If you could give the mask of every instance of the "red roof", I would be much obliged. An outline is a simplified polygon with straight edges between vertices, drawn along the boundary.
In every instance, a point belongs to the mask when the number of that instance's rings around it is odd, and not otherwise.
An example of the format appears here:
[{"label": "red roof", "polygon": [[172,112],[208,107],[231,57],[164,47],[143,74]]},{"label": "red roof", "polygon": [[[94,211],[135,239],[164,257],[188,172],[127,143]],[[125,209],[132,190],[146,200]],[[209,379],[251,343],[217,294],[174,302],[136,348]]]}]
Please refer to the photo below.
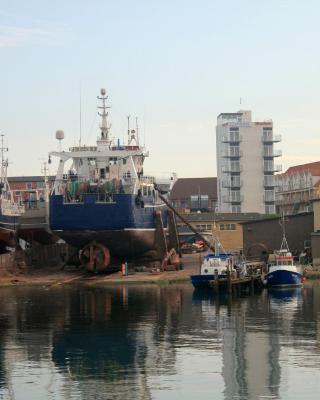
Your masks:
[{"label": "red roof", "polygon": [[295,166],[289,167],[285,173],[284,173],[280,175],[295,174],[300,173],[309,172],[313,175],[311,176],[320,176],[320,161],[316,161],[318,162],[309,163]]}]

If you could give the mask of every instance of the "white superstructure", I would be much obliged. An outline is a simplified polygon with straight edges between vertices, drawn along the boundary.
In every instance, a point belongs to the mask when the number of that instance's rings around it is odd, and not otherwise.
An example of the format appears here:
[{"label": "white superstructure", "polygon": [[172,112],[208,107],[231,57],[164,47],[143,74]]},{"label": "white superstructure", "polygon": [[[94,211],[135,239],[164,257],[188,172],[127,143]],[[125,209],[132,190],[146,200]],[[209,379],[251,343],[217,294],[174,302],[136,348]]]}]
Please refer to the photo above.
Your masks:
[{"label": "white superstructure", "polygon": [[[99,99],[101,103],[98,114],[101,118],[100,127],[100,134],[94,146],[75,146],[66,151],[61,151],[61,142],[64,138],[64,133],[61,129],[56,132],[56,139],[59,140],[59,152],[49,152],[49,163],[51,163],[51,156],[60,158],[57,174],[52,193],[65,195],[67,191],[67,182],[71,181],[90,184],[92,189],[100,190],[104,184],[113,183],[123,193],[143,194],[152,193],[154,177],[148,177],[143,175],[143,163],[145,158],[149,155],[142,146],[139,145],[139,139],[137,130],[130,130],[129,117],[128,118],[128,145],[120,145],[119,139],[116,143],[110,132],[111,126],[107,120],[108,116],[107,95],[105,89],[101,89]],[[68,164],[69,160],[72,160],[71,168]]]},{"label": "white superstructure", "polygon": [[281,166],[274,163],[274,158],[282,155],[280,150],[274,150],[274,143],[280,141],[282,137],[273,134],[273,124],[271,120],[259,122],[252,122],[251,111],[240,111],[235,113],[222,113],[217,117],[216,138],[217,164],[218,190],[218,204],[219,212],[234,213],[256,212],[266,214],[275,214],[274,173],[281,170]]}]

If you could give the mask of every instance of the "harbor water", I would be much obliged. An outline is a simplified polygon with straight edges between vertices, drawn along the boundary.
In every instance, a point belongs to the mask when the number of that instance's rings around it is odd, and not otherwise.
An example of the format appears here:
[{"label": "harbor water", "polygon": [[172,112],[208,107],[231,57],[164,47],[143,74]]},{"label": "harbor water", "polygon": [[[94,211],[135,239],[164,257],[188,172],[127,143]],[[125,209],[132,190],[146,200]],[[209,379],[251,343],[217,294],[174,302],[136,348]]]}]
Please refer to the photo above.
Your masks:
[{"label": "harbor water", "polygon": [[0,289],[0,399],[32,400],[55,399],[208,399],[317,399],[320,391],[320,284],[314,281],[299,289],[261,292],[236,298],[195,293],[190,284],[160,286],[94,287],[90,286],[56,287],[14,287]]}]

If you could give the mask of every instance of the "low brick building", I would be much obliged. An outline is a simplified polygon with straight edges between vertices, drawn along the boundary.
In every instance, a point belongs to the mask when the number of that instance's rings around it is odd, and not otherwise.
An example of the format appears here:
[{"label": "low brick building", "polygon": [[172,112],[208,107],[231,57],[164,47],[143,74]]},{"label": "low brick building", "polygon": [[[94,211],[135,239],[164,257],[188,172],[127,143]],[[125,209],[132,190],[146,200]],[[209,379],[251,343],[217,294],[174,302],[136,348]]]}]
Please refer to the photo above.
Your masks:
[{"label": "low brick building", "polygon": [[[194,228],[205,236],[209,241],[214,231],[218,236],[220,242],[225,251],[238,251],[243,249],[243,227],[241,223],[244,221],[254,220],[260,217],[260,214],[254,213],[238,213],[234,214],[230,213],[223,214],[219,214],[212,212],[205,213],[193,213],[183,216],[190,224]],[[181,241],[193,239],[195,235],[188,227],[178,220],[177,219],[179,236]]]},{"label": "low brick building", "polygon": [[[281,245],[283,233],[279,217],[274,217],[251,221],[242,222],[243,230],[243,242],[244,254],[248,256],[262,256],[271,253],[275,250],[279,249]],[[307,212],[285,217],[285,228],[287,241],[291,252],[296,252],[300,253],[307,247],[311,246],[311,235],[314,230],[314,219],[313,212]]]},{"label": "low brick building", "polygon": [[[44,176],[22,176],[20,177],[8,177],[8,181],[9,185],[14,197],[15,201],[20,202],[30,201],[34,201],[44,199],[45,195],[45,187]],[[56,176],[49,176],[48,179],[49,188],[53,188],[52,187]]]}]

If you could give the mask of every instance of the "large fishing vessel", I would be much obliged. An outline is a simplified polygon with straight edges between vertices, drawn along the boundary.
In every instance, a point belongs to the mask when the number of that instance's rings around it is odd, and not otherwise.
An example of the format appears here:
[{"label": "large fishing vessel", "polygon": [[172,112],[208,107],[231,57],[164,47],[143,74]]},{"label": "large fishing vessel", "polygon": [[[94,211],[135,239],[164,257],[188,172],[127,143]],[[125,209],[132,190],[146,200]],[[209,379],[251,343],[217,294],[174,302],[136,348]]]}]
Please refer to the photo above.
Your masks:
[{"label": "large fishing vessel", "polygon": [[53,156],[59,157],[59,165],[53,190],[50,196],[49,221],[51,230],[68,243],[80,249],[86,248],[90,243],[94,243],[94,247],[90,247],[90,252],[100,252],[103,259],[109,259],[107,253],[124,259],[128,257],[136,256],[154,248],[155,244],[155,215],[159,211],[166,226],[167,212],[166,207],[158,195],[153,177],[145,176],[143,172],[143,163],[148,154],[139,142],[138,126],[134,129],[130,129],[130,120],[128,116],[128,133],[127,144],[121,145],[119,139],[115,141],[111,135],[108,119],[108,108],[106,91],[102,89],[98,98],[100,102],[99,113],[101,120],[100,128],[101,132],[95,146],[78,146],[70,148],[69,151],[61,151],[61,140],[65,138],[63,131],[57,131],[56,137],[60,142],[59,151],[49,153],[49,162]]}]

